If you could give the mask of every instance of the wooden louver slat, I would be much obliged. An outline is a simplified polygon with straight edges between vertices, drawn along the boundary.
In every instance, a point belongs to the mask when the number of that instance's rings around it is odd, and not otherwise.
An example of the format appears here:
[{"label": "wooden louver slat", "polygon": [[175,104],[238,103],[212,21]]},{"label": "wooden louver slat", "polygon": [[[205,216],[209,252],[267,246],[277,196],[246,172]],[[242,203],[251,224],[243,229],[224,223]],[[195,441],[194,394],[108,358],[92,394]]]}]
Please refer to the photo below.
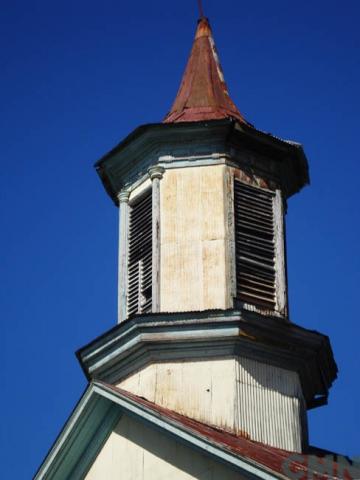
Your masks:
[{"label": "wooden louver slat", "polygon": [[275,262],[274,215],[274,194],[267,190],[247,185],[235,179],[234,184],[235,241],[236,249],[236,265],[237,297],[244,302],[267,309],[274,310],[276,306],[276,294],[275,283],[276,279]]},{"label": "wooden louver slat", "polygon": [[129,230],[128,272],[127,312],[129,316],[133,314],[150,312],[152,308],[152,193],[150,189],[140,200],[130,206]]}]

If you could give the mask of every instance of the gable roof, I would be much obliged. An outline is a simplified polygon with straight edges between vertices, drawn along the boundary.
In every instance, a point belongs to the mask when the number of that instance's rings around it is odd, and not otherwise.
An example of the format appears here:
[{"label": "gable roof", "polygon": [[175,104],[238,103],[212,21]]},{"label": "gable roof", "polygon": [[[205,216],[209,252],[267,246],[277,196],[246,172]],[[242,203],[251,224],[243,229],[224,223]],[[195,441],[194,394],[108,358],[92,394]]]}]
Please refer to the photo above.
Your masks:
[{"label": "gable roof", "polygon": [[[266,480],[292,478],[288,476],[293,472],[294,478],[314,478],[315,471],[308,468],[307,455],[296,454],[254,442],[244,437],[239,437],[224,431],[191,419],[116,387],[102,382],[93,382],[89,386],[77,405],[35,476],[34,480],[46,479],[57,480],[83,478],[95,459],[105,441],[123,414],[130,415],[143,422],[156,428],[206,455],[235,469],[248,478],[260,478]],[[319,474],[319,478],[333,479],[346,477]],[[325,452],[317,451],[318,455],[322,456]],[[304,471],[304,477],[300,475]]]}]

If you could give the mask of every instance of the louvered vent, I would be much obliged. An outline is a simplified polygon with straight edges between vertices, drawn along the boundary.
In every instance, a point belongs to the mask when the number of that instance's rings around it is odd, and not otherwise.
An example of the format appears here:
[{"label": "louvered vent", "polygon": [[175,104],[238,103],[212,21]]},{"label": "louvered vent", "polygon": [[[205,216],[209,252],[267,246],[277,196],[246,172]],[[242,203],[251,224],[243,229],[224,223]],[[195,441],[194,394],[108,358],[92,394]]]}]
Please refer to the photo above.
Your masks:
[{"label": "louvered vent", "polygon": [[235,179],[234,184],[235,237],[236,245],[236,266],[237,288],[237,297],[244,302],[267,309],[274,310],[276,305],[275,294],[275,253],[274,230],[274,194],[269,191],[247,185]]},{"label": "louvered vent", "polygon": [[130,211],[129,232],[128,275],[128,283],[127,310],[128,316],[137,313],[141,313],[150,312],[152,307],[152,193],[150,189],[138,202],[131,205]]}]

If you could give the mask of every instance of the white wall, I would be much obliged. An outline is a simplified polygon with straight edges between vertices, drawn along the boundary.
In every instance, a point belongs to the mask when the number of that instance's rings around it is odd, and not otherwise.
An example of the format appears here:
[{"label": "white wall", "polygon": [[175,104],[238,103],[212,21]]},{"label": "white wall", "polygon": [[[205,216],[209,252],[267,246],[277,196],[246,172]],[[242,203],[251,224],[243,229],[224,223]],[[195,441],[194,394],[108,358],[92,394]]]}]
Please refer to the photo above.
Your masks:
[{"label": "white wall", "polygon": [[197,311],[216,308],[223,309],[231,307],[231,296],[229,290],[227,266],[227,207],[225,181],[225,166],[218,165],[214,166],[171,169],[166,171],[160,183],[161,237],[161,259],[160,292],[161,311],[167,312],[188,311]]},{"label": "white wall", "polygon": [[300,383],[298,375],[294,372],[241,357],[224,359],[155,363],[121,381],[117,386],[158,404],[189,417],[272,446],[298,452],[302,450],[302,442],[307,430],[301,422],[305,412]]},{"label": "white wall", "polygon": [[188,480],[192,479],[211,480],[238,480],[242,478],[238,473],[185,446],[131,418],[124,415],[106,442],[84,480]]}]

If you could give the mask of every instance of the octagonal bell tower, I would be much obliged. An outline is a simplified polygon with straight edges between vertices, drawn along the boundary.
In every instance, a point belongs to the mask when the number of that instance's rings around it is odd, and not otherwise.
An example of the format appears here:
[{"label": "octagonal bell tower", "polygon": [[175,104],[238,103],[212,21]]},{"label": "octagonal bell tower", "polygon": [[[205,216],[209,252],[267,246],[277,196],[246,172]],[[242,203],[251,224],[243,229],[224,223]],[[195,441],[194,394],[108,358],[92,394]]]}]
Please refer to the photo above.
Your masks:
[{"label": "octagonal bell tower", "polygon": [[119,279],[118,326],[79,351],[79,358],[88,378],[106,381],[189,417],[269,445],[298,452],[308,447],[306,410],[326,403],[329,389],[337,371],[328,338],[321,334],[303,329],[290,322],[287,297],[285,233],[286,200],[309,182],[307,161],[300,143],[282,140],[258,130],[246,121],[229,96],[217,54],[208,20],[200,18],[191,53],[173,106],[162,123],[141,126],[98,162],[96,168],[108,193],[119,209]]}]

